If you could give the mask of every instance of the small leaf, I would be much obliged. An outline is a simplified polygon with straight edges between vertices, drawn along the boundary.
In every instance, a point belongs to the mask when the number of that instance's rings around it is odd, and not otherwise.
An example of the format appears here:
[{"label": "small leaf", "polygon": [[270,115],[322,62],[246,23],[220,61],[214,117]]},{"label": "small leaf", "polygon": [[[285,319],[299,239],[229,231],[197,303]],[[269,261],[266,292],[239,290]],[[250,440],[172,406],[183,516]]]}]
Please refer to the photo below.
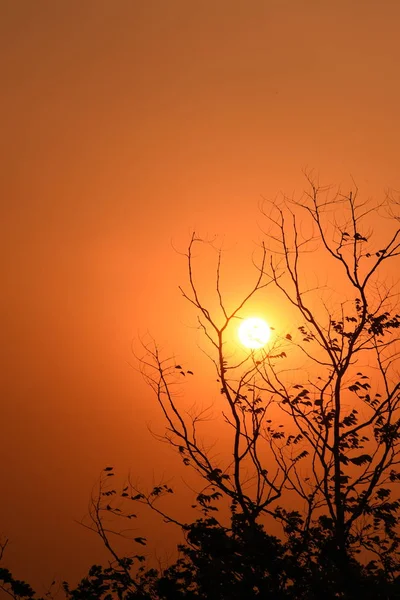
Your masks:
[{"label": "small leaf", "polygon": [[382,500],[389,497],[391,493],[391,490],[387,488],[380,488],[377,492],[377,494],[376,494],[379,499]]},{"label": "small leaf", "polygon": [[135,540],[134,541],[142,545],[146,545],[146,538],[142,537],[137,537],[133,539]]},{"label": "small leaf", "polygon": [[366,463],[371,462],[372,459],[370,455],[366,454],[364,454],[353,458],[349,458],[349,461],[354,464],[358,466],[361,466]]}]

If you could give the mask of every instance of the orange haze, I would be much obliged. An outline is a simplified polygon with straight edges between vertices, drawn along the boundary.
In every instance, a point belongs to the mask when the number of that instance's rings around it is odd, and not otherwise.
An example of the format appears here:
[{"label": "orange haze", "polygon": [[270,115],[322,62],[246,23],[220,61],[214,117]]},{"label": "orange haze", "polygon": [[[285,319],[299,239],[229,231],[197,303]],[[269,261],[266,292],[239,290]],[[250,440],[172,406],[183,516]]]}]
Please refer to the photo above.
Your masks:
[{"label": "orange haze", "polygon": [[[175,353],[195,370],[199,360],[194,314],[176,289],[185,281],[184,260],[173,248],[183,249],[193,228],[205,235],[221,234],[225,238],[226,292],[235,300],[252,278],[251,255],[261,236],[260,196],[272,198],[281,191],[301,193],[305,184],[301,169],[314,167],[324,183],[342,183],[345,189],[354,177],[363,195],[381,197],[386,187],[399,188],[400,90],[399,3],[393,0],[338,0],[334,2],[284,0],[131,1],[75,0],[1,1],[0,6],[1,72],[2,260],[1,457],[0,529],[11,539],[6,562],[18,576],[39,587],[57,576],[73,582],[104,556],[98,541],[74,522],[85,514],[91,488],[103,466],[113,464],[122,476],[129,470],[149,485],[163,476],[181,478],[177,459],[167,447],[154,441],[145,424],[163,430],[154,397],[132,367],[131,341],[150,332],[170,354]],[[154,530],[153,543],[162,543],[162,535]],[[277,321],[277,306],[267,306]],[[146,520],[136,524],[143,536]],[[212,272],[203,266],[202,279]]]}]

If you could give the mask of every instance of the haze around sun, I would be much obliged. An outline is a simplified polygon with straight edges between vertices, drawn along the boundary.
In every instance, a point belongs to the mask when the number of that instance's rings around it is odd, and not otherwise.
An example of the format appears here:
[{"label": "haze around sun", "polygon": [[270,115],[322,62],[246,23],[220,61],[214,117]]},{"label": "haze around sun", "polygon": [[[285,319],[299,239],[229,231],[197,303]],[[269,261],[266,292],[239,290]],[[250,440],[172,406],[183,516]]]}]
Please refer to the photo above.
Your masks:
[{"label": "haze around sun", "polygon": [[258,317],[250,317],[243,320],[238,329],[238,337],[242,345],[252,350],[260,349],[268,342],[272,331],[266,321]]}]

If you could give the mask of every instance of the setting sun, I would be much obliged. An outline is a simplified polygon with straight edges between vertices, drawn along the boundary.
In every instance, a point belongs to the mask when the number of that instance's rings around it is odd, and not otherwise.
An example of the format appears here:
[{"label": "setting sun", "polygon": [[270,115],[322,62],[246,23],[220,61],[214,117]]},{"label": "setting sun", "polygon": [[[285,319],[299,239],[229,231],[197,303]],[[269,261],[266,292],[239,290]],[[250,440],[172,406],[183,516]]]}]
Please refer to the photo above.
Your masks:
[{"label": "setting sun", "polygon": [[258,349],[264,346],[269,340],[271,332],[269,325],[262,319],[253,317],[245,319],[238,328],[238,336],[241,343],[246,347],[250,349]]}]

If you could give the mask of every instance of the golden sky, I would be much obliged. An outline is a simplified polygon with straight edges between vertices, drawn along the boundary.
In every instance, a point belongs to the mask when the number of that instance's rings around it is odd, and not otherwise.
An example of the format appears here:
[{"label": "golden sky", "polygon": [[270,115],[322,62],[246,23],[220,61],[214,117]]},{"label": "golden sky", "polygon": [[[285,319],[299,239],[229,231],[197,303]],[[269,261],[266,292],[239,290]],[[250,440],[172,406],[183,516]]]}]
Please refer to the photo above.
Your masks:
[{"label": "golden sky", "polygon": [[97,541],[72,521],[83,517],[92,485],[101,469],[108,464],[150,479],[169,474],[175,459],[166,447],[155,443],[145,425],[162,426],[155,401],[139,375],[129,366],[132,339],[150,332],[170,354],[197,353],[188,341],[195,319],[176,287],[184,281],[184,263],[171,244],[182,250],[192,230],[224,236],[230,288],[248,281],[252,250],[260,235],[259,197],[273,198],[280,192],[301,194],[305,184],[301,169],[314,168],[323,182],[349,185],[352,176],[365,196],[382,197],[386,188],[399,189],[400,89],[399,1],[395,0],[133,0],[1,0],[0,9],[2,217],[2,333],[1,420],[2,492],[0,496],[1,529],[11,538],[8,561],[18,576],[38,585],[54,576],[74,580],[100,557]]}]

